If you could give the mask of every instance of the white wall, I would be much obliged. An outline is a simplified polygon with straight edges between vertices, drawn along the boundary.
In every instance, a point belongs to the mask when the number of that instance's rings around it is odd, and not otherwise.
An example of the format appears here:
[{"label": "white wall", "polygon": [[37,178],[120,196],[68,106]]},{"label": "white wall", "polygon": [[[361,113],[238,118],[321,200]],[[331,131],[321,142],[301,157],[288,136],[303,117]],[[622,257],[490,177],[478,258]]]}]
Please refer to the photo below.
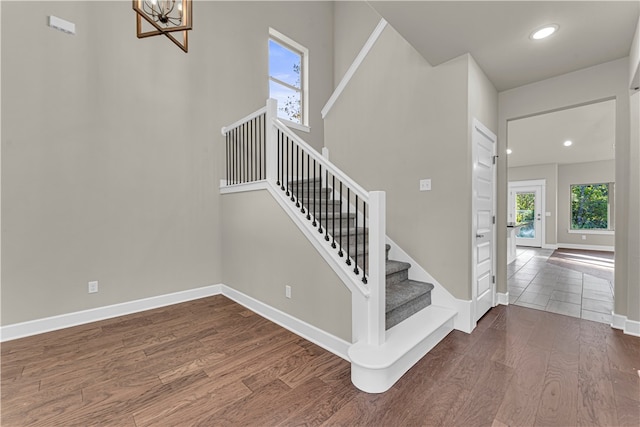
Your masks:
[{"label": "white wall", "polygon": [[[303,136],[318,149],[323,145],[323,128],[320,110],[332,92],[332,4],[327,2],[194,2],[194,29],[191,33],[187,55],[164,37],[135,38],[135,16],[130,2],[46,2],[2,2],[2,310],[1,325],[5,325],[215,284],[222,282],[223,229],[218,181],[224,176],[223,140],[220,128],[263,106],[267,97],[267,27],[272,26],[310,49],[310,133]],[[48,14],[76,22],[77,35],[67,35],[45,26]],[[87,295],[87,281],[99,280],[100,293]]]},{"label": "white wall", "polygon": [[[630,217],[630,197],[640,192],[637,182],[630,182],[630,157],[631,153],[630,136],[631,121],[630,116],[630,99],[628,87],[629,77],[629,57],[613,61],[499,93],[499,142],[502,150],[506,150],[507,121],[530,115],[607,99],[616,98],[616,164],[616,207],[615,220],[617,232],[615,238],[616,260],[615,287],[615,313],[627,316],[633,320],[640,320],[640,309],[629,307],[628,292],[636,292],[640,284],[636,281],[629,280],[629,267],[631,258],[629,248],[639,236],[629,236],[630,221],[637,221],[637,217]],[[498,206],[498,231],[503,234],[497,238],[506,241],[506,196],[504,202]],[[507,163],[505,159],[499,160],[499,191],[506,195]],[[499,255],[499,261],[504,260],[499,266],[498,287],[502,292],[506,291],[506,258]],[[638,164],[636,158],[631,160],[636,168]]]}]

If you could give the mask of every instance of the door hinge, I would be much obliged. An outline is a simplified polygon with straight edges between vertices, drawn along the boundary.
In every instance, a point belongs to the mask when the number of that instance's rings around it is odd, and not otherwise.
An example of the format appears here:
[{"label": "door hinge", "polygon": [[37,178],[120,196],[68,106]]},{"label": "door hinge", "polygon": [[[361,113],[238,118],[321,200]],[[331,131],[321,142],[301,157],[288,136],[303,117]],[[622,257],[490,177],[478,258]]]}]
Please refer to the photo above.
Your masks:
[{"label": "door hinge", "polygon": [[492,218],[492,224],[496,225],[494,224],[496,224],[496,219],[495,214]]},{"label": "door hinge", "polygon": [[492,283],[495,284],[496,282],[495,278],[496,279],[495,275],[492,275]]},{"label": "door hinge", "polygon": [[498,155],[494,155],[492,159],[492,162],[495,166],[498,157],[499,157]]}]

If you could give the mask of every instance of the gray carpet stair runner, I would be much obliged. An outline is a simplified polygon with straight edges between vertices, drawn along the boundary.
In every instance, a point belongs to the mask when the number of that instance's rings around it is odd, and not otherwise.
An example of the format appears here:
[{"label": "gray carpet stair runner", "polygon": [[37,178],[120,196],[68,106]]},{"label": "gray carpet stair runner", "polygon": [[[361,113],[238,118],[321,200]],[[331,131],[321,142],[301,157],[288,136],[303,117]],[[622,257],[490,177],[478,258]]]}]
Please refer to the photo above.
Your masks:
[{"label": "gray carpet stair runner", "polygon": [[[309,213],[317,218],[321,218],[323,225],[327,224],[329,234],[335,233],[335,239],[341,233],[343,246],[345,250],[349,249],[349,254],[354,254],[356,245],[362,253],[363,246],[367,249],[362,240],[366,238],[366,229],[359,227],[355,227],[355,213],[350,212],[348,216],[340,201],[333,198],[333,192],[331,188],[323,186],[320,180],[289,181],[289,191],[300,196],[298,201]],[[409,263],[389,259],[390,244],[386,246],[386,329],[391,328],[431,304],[431,292],[434,286],[430,283],[415,281],[408,278]],[[355,259],[359,266],[368,261],[364,255],[360,253]],[[347,235],[349,235],[349,244],[347,245]]]}]

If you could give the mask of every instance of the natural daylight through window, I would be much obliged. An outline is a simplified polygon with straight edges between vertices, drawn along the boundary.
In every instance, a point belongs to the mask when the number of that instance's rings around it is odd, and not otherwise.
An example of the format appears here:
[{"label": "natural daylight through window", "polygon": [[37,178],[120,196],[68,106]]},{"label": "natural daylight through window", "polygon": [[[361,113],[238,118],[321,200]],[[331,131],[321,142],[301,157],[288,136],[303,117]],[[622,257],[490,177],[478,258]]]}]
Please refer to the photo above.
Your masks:
[{"label": "natural daylight through window", "polygon": [[597,184],[589,184],[571,185],[571,230],[613,230],[612,217],[612,208],[614,183],[599,183]]},{"label": "natural daylight through window", "polygon": [[269,97],[278,100],[278,117],[298,125],[307,126],[307,65],[308,50],[294,41],[271,28],[269,43]]}]

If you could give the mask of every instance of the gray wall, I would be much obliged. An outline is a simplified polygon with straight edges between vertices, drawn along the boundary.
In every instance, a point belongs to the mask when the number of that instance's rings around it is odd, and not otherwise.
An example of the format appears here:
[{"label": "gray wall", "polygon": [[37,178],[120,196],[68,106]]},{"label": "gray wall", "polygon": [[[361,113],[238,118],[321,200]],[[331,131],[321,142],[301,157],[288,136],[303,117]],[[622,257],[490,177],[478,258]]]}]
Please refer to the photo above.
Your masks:
[{"label": "gray wall", "polygon": [[[471,299],[470,223],[471,213],[471,179],[470,126],[471,116],[475,115],[489,127],[495,127],[497,105],[495,91],[477,69],[470,71],[472,57],[465,55],[433,68],[389,25],[384,31],[352,80],[325,119],[325,138],[333,161],[367,189],[387,191],[387,234],[455,296],[462,299]],[[419,192],[419,179],[432,178],[432,191]],[[476,101],[470,105],[470,85],[476,85]],[[484,100],[488,93],[494,103]]]},{"label": "gray wall", "polygon": [[468,66],[469,70],[468,89],[469,93],[468,97],[469,113],[469,132],[471,132],[473,118],[476,118],[497,136],[498,114],[498,93],[493,84],[488,78],[472,56],[468,54]]},{"label": "gray wall", "polygon": [[[302,135],[319,150],[324,140],[320,110],[332,91],[332,4],[327,2],[195,2],[189,54],[185,54],[164,37],[135,38],[135,16],[130,2],[2,2],[2,325],[10,324],[179,291],[222,282],[223,239],[218,181],[223,175],[223,140],[218,129],[263,106],[267,97],[267,29],[271,25],[310,49],[310,82],[311,134]],[[48,14],[75,22],[78,33],[72,37],[45,26]],[[87,281],[99,280],[100,293],[87,295]]]},{"label": "gray wall", "polygon": [[551,216],[545,217],[546,221],[545,226],[545,244],[554,246],[557,242],[557,219],[558,215],[557,204],[558,164],[547,164],[545,165],[536,165],[508,168],[508,181],[518,181],[543,179],[546,181],[545,190],[545,212],[549,212]]},{"label": "gray wall", "polygon": [[[630,118],[631,126],[630,139],[629,164],[632,165],[629,170],[629,180],[630,184],[629,199],[629,225],[627,231],[629,236],[628,257],[629,261],[628,266],[627,316],[634,321],[640,319],[640,221],[637,220],[640,216],[640,103],[640,92],[636,90],[630,98]],[[616,306],[624,304],[624,300],[619,303],[616,299]],[[640,22],[637,33],[640,33]]]},{"label": "gray wall", "polygon": [[[307,239],[267,191],[248,192],[224,195],[222,205],[223,239],[226,243],[222,252],[223,268],[223,283],[267,304],[346,340],[351,342],[351,293]],[[285,298],[285,285],[292,287],[292,299]]]},{"label": "gray wall", "polygon": [[334,2],[334,84],[337,86],[357,55],[360,51],[380,20],[380,16],[364,0],[357,0],[353,1],[340,1]]},{"label": "gray wall", "polygon": [[[558,243],[561,247],[563,243],[570,244],[598,245],[607,246],[615,246],[615,240],[614,235],[584,234],[586,239],[582,241],[581,234],[568,233],[570,225],[570,186],[577,184],[604,183],[615,182],[615,161],[613,160],[595,162],[560,165],[558,171]],[[615,191],[614,193],[614,204],[615,202]]]},{"label": "gray wall", "polygon": [[[629,58],[624,58],[499,93],[499,141],[501,150],[506,150],[507,121],[530,115],[607,99],[616,98],[616,163],[616,211],[615,216],[616,230],[615,243],[616,257],[615,286],[615,313],[627,316],[632,320],[640,321],[640,301],[627,299],[632,295],[637,295],[640,284],[637,280],[630,280],[630,265],[636,262],[629,250],[637,245],[638,235],[629,233],[632,221],[637,221],[638,212],[631,209],[630,200],[634,200],[640,189],[638,182],[630,180],[631,162],[637,168],[637,158],[633,158],[636,141],[631,142],[630,135],[632,125],[637,126],[636,118],[631,119],[629,83]],[[506,196],[498,207],[498,230],[503,234],[498,239],[506,241]],[[507,187],[507,160],[503,158],[498,161],[499,191],[506,195]],[[506,255],[499,268],[498,285],[501,292],[506,292]]]}]

